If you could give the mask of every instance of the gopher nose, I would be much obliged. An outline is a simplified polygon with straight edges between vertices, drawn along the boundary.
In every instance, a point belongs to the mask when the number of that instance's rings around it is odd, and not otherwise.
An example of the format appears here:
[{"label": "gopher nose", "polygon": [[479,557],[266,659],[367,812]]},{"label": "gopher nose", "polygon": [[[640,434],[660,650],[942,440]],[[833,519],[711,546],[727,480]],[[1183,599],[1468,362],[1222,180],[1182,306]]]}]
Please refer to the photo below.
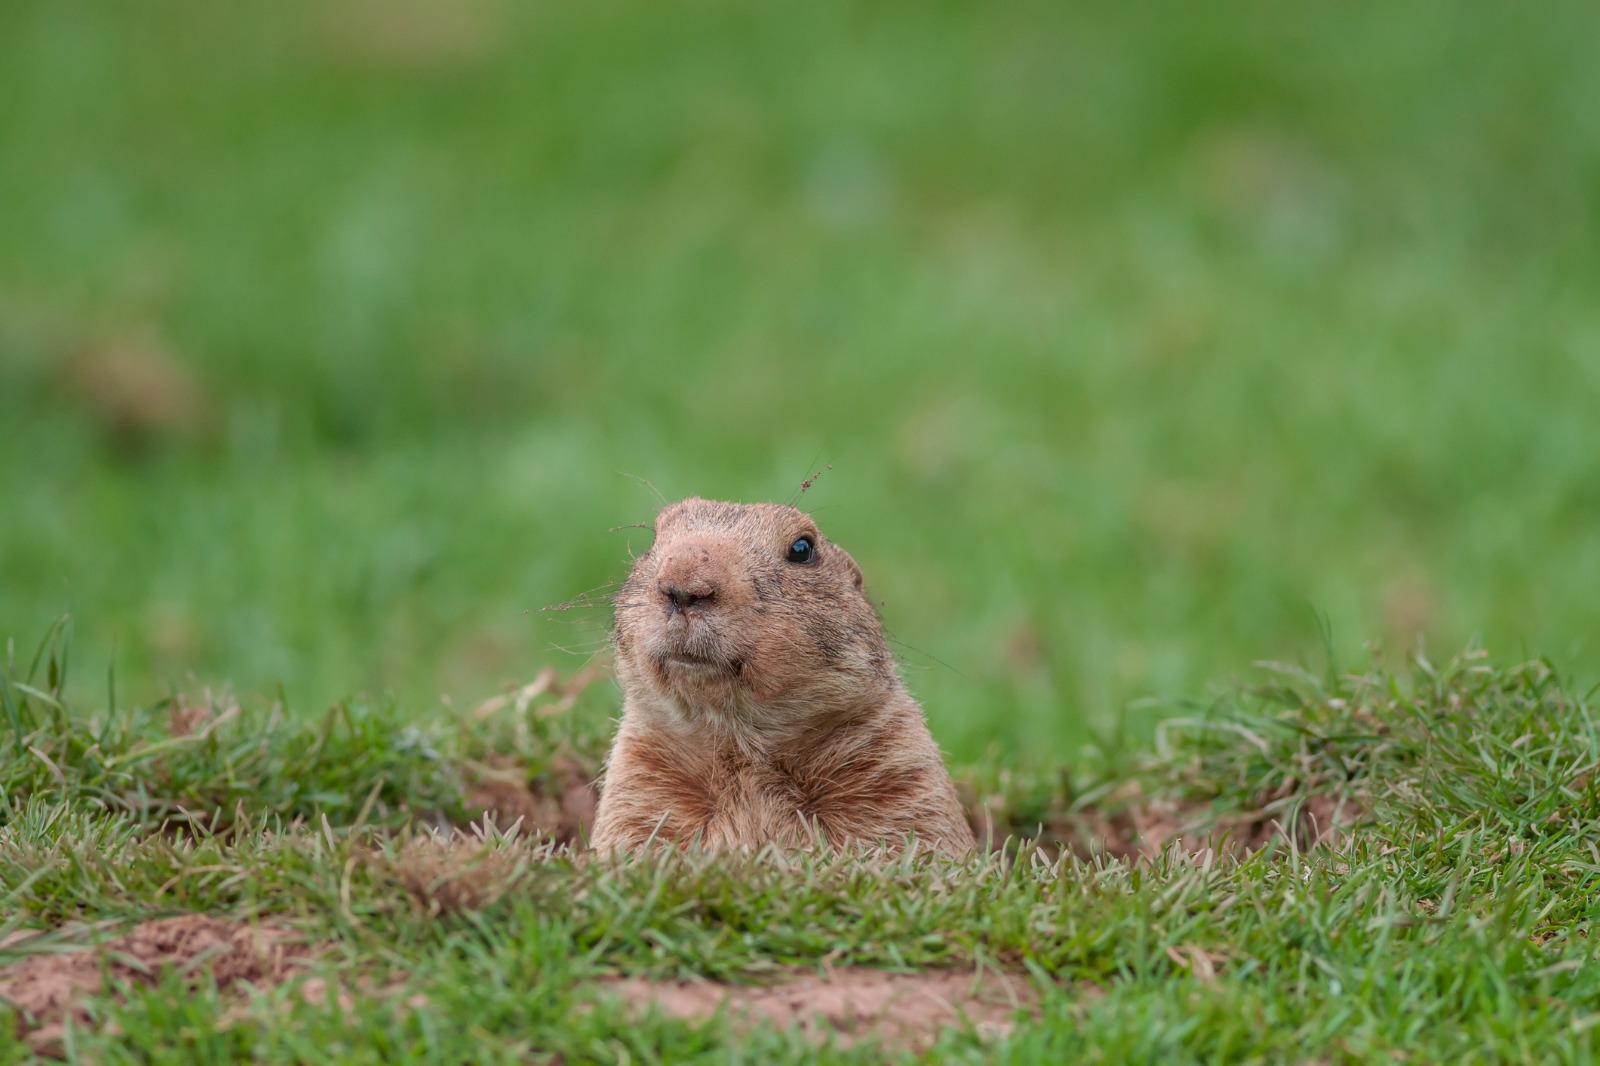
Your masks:
[{"label": "gopher nose", "polygon": [[714,599],[716,589],[712,582],[702,579],[681,582],[662,577],[657,583],[658,591],[669,600],[676,611],[682,611],[695,606],[703,606]]}]

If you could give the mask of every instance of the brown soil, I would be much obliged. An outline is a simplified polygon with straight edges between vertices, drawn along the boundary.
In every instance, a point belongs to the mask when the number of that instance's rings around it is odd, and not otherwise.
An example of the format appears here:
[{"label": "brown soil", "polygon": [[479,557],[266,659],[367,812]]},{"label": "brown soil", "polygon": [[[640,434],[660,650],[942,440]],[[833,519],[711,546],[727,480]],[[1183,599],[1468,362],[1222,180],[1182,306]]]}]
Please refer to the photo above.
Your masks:
[{"label": "brown soil", "polygon": [[1304,849],[1325,844],[1337,845],[1344,829],[1359,819],[1359,808],[1328,794],[1317,794],[1292,803],[1274,801],[1258,805],[1255,810],[1218,815],[1207,802],[1185,804],[1168,799],[1133,803],[1112,815],[1094,814],[1094,829],[1104,828],[1105,851],[1119,857],[1150,857],[1175,844],[1191,854],[1205,850],[1242,857],[1276,842]]},{"label": "brown soil", "polygon": [[[466,766],[469,788],[465,803],[480,815],[486,815],[502,831],[520,822],[521,832],[549,837],[558,844],[582,847],[595,815],[598,796],[594,783],[599,773],[594,760],[579,759],[564,744],[547,754],[543,770],[535,772],[527,759],[509,754],[494,754]],[[509,718],[513,723],[524,723],[528,716],[549,717],[567,712],[587,687],[608,674],[605,662],[596,662],[563,681],[551,667],[541,671],[532,682],[509,690],[478,705],[471,714],[478,723]],[[512,727],[519,738],[511,745],[517,750],[531,750],[525,724]]]},{"label": "brown soil", "polygon": [[58,1053],[68,1016],[82,1022],[88,1018],[81,1005],[84,998],[122,985],[153,985],[167,969],[197,981],[207,972],[220,988],[244,982],[258,985],[283,981],[295,964],[288,951],[292,935],[285,929],[230,922],[204,915],[195,914],[141,923],[118,935],[97,941],[46,934],[12,940],[8,947],[25,950],[32,939],[42,950],[0,968],[0,998],[20,1009],[20,1024],[34,1050],[45,1055]]},{"label": "brown soil", "polygon": [[474,779],[467,800],[468,806],[488,815],[499,828],[506,830],[520,821],[520,832],[548,836],[557,843],[582,847],[593,822],[597,803],[592,774],[573,758],[557,758],[548,772],[530,779],[526,768],[515,757],[501,756],[470,768]]},{"label": "brown soil", "polygon": [[923,1050],[935,1043],[944,1029],[970,1024],[981,1036],[998,1037],[1009,1034],[1017,1011],[1034,1012],[1038,994],[1026,979],[1005,973],[938,970],[907,974],[853,968],[793,976],[783,983],[764,986],[734,986],[704,981],[650,981],[633,978],[605,982],[608,990],[639,1009],[654,1007],[675,1017],[691,1020],[709,1019],[722,1008],[738,1028],[771,1025],[780,1028],[796,1027],[808,1038],[819,1043],[833,1036],[844,1047],[868,1038],[897,1049]]},{"label": "brown soil", "polygon": [[1041,820],[1025,821],[1008,812],[998,797],[968,803],[969,819],[980,842],[992,831],[995,848],[1008,838],[1036,840],[1049,851],[1069,850],[1083,859],[1102,854],[1117,859],[1149,859],[1174,846],[1192,854],[1208,850],[1241,858],[1276,842],[1303,849],[1324,845],[1337,846],[1345,831],[1365,817],[1360,804],[1324,793],[1307,796],[1263,796],[1253,811],[1220,813],[1206,799],[1186,802],[1167,798],[1146,798],[1134,784],[1108,797],[1102,806],[1080,810],[1051,812]]}]

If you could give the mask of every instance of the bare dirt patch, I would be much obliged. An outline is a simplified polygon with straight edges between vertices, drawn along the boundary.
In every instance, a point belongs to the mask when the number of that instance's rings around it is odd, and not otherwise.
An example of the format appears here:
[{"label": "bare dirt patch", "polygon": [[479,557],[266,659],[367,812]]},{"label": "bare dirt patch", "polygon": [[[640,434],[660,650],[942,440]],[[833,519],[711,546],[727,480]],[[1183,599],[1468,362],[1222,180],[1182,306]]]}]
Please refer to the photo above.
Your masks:
[{"label": "bare dirt patch", "polygon": [[817,1043],[832,1037],[845,1047],[863,1040],[875,1040],[896,1049],[923,1050],[935,1043],[945,1029],[969,1025],[983,1037],[1007,1036],[1019,1011],[1032,1014],[1037,1004],[1037,992],[1024,977],[992,971],[935,970],[918,973],[896,973],[854,968],[796,975],[783,983],[760,986],[735,986],[706,981],[653,981],[631,978],[607,982],[608,990],[641,1010],[651,1007],[685,1020],[705,1020],[723,1010],[738,1028],[758,1026],[793,1027]]},{"label": "bare dirt patch", "polygon": [[466,803],[476,817],[485,814],[503,831],[518,823],[524,833],[539,833],[562,845],[583,846],[597,808],[598,757],[584,759],[564,742],[553,748],[536,741],[529,727],[530,719],[564,715],[589,686],[607,674],[604,663],[594,664],[563,680],[550,668],[543,669],[530,683],[513,688],[478,705],[471,714],[474,721],[509,731],[504,739],[513,751],[539,753],[537,758],[493,751],[465,765],[468,787]]},{"label": "bare dirt patch", "polygon": [[290,951],[294,935],[285,929],[232,922],[195,914],[141,923],[117,935],[100,939],[63,938],[53,933],[14,939],[6,946],[27,951],[30,940],[43,941],[38,952],[0,968],[0,998],[19,1009],[20,1026],[34,1050],[43,1054],[58,1054],[67,1018],[87,1019],[81,1005],[86,997],[127,985],[152,985],[169,969],[197,982],[206,973],[222,988],[242,982],[260,985],[284,981],[297,965]]},{"label": "bare dirt patch", "polygon": [[1167,798],[1146,800],[1136,795],[1130,803],[1113,813],[1087,812],[1073,827],[1077,849],[1092,850],[1097,839],[1107,853],[1120,858],[1150,858],[1175,844],[1191,854],[1206,850],[1238,857],[1249,855],[1276,842],[1304,849],[1325,845],[1337,846],[1347,828],[1360,819],[1359,806],[1325,793],[1302,797],[1265,798],[1250,811],[1216,812],[1209,801],[1189,802]]},{"label": "bare dirt patch", "polygon": [[980,842],[992,833],[993,847],[1000,848],[1008,838],[1035,840],[1052,852],[1067,850],[1084,859],[1099,855],[1132,860],[1155,858],[1174,845],[1191,854],[1208,851],[1242,858],[1276,842],[1304,849],[1325,845],[1337,846],[1347,831],[1366,816],[1360,803],[1327,793],[1261,796],[1251,810],[1219,812],[1211,800],[1145,796],[1135,783],[1108,796],[1102,804],[1077,810],[1053,810],[1031,820],[1007,809],[999,796],[968,802],[969,819]]},{"label": "bare dirt patch", "polygon": [[520,822],[520,831],[548,836],[557,843],[582,847],[593,822],[597,805],[597,792],[593,784],[594,774],[573,758],[557,757],[545,773],[530,775],[522,761],[512,756],[496,756],[469,767],[472,780],[466,803],[475,812],[486,814],[503,831]]}]

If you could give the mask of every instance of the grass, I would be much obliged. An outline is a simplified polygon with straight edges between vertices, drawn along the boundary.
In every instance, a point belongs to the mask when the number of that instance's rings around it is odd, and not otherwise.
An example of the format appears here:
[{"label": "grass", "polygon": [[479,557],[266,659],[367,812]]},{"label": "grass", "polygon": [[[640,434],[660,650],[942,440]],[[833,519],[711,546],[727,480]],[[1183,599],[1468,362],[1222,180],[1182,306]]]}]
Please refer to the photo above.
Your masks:
[{"label": "grass", "polygon": [[[631,1015],[599,991],[609,974],[769,981],[786,966],[991,967],[1021,973],[1039,992],[1038,1012],[995,1048],[953,1029],[928,1054],[941,1060],[1002,1061],[1593,1061],[1600,1038],[1600,975],[1591,941],[1600,871],[1600,742],[1592,693],[1572,688],[1543,660],[1497,667],[1482,654],[1351,673],[1278,669],[1192,719],[1169,722],[1158,745],[1099,777],[999,775],[994,766],[957,775],[996,791],[1006,824],[1046,826],[1045,837],[964,865],[925,859],[821,855],[735,859],[680,854],[629,864],[581,861],[532,835],[475,821],[466,793],[473,763],[491,754],[518,761],[536,788],[541,760],[557,749],[593,760],[608,731],[607,705],[591,691],[557,714],[552,699],[420,727],[396,707],[343,708],[320,720],[231,704],[174,718],[171,705],[90,712],[63,706],[44,677],[62,656],[47,648],[34,683],[13,666],[4,689],[11,730],[0,745],[0,925],[43,930],[193,911],[294,929],[309,967],[285,985],[191,991],[182,974],[162,973],[124,995],[94,997],[57,1050],[92,1061],[723,1061],[879,1061],[883,1050],[864,1045],[816,1051],[798,1035]],[[1248,855],[1171,847],[1144,861],[1054,849],[1049,826],[1116,813],[1119,804],[1173,804],[1199,829],[1236,826],[1241,812],[1293,824],[1297,806],[1336,795],[1363,814],[1336,844],[1302,848],[1285,838]],[[310,976],[341,992],[344,1005],[302,990]],[[447,847],[426,828],[450,823],[465,834]],[[0,947],[0,965],[41,947]]]},{"label": "grass", "polygon": [[581,4],[285,4],[228,14],[185,0],[122,8],[19,0],[0,11],[0,98],[27,103],[0,113],[0,501],[0,633],[34,633],[70,609],[84,661],[116,664],[128,699],[226,684],[312,715],[360,690],[428,715],[441,692],[476,700],[568,648],[574,669],[603,635],[600,621],[537,610],[620,578],[643,533],[605,531],[649,518],[655,501],[620,470],[679,494],[786,499],[823,462],[834,464],[804,501],[860,559],[946,747],[972,761],[989,747],[1067,757],[1120,729],[1143,745],[1168,706],[1254,661],[1319,655],[1324,626],[1348,659],[1362,640],[1548,651],[1583,676],[1596,650],[1598,319],[1594,189],[1600,187],[1592,10],[1370,3],[1317,12],[1241,3],[1128,11],[1029,2],[981,12],[948,5]]}]

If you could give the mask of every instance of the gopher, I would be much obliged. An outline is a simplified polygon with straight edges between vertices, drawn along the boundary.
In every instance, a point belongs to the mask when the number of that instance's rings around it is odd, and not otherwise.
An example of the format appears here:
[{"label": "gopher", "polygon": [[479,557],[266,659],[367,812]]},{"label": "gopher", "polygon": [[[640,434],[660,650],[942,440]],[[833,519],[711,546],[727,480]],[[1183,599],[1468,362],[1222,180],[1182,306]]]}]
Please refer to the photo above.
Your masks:
[{"label": "gopher", "polygon": [[811,517],[788,505],[719,503],[694,497],[665,507],[654,522],[654,545],[638,559],[616,597],[613,637],[617,674],[625,696],[622,719],[606,765],[591,845],[602,852],[634,851],[654,843],[736,850],[826,844],[903,846],[909,836],[952,856],[971,852],[975,841],[919,705],[904,687],[853,558],[821,535]]}]

